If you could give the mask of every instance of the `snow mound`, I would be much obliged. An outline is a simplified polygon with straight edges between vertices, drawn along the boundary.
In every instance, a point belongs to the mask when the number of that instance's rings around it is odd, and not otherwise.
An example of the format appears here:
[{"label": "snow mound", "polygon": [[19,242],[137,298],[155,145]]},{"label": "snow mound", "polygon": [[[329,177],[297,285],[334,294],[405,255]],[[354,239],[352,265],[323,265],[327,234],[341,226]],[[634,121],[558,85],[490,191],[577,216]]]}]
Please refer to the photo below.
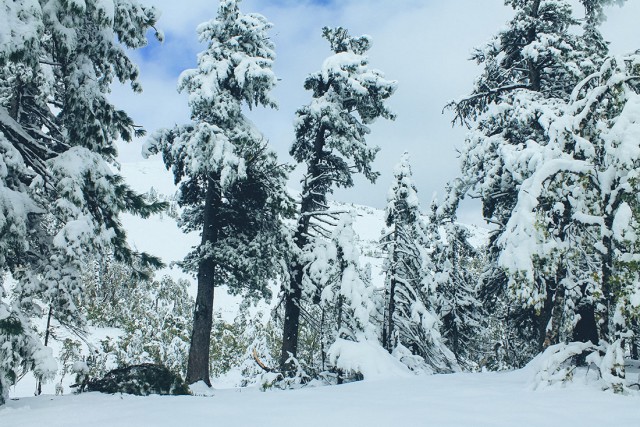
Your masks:
[{"label": "snow mound", "polygon": [[413,376],[409,370],[400,362],[390,354],[376,342],[370,341],[355,342],[342,339],[338,339],[330,348],[328,352],[329,359],[332,364],[338,368],[346,372],[358,372],[362,374],[365,381],[402,377],[409,377]]},{"label": "snow mound", "polygon": [[213,387],[209,387],[204,381],[200,381],[190,385],[189,388],[193,396],[209,397],[213,397],[215,394],[215,390]]},{"label": "snow mound", "polygon": [[597,347],[590,343],[573,342],[568,344],[562,343],[550,346],[543,352],[530,361],[523,370],[527,372],[531,375],[530,386],[533,390],[539,387],[548,387],[556,385],[565,385],[572,380],[575,368],[572,363],[567,363],[571,358],[588,351],[595,351]]}]

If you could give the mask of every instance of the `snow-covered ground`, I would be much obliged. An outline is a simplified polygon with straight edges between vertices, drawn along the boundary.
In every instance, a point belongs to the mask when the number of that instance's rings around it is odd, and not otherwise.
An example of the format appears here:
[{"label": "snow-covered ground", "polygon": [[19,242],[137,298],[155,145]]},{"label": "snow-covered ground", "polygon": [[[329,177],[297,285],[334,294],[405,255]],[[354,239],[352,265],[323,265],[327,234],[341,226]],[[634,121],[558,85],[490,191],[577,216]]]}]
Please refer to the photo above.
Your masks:
[{"label": "snow-covered ground", "polygon": [[637,396],[622,396],[600,391],[591,386],[572,385],[567,388],[536,390],[530,388],[531,373],[527,369],[508,373],[492,373],[437,375],[367,381],[337,386],[306,388],[297,390],[261,392],[254,388],[217,390],[213,397],[183,397],[111,395],[92,393],[59,396],[45,395],[9,401],[0,411],[0,425],[4,427],[45,426],[50,427],[155,426],[306,426],[366,426],[499,427],[560,426],[637,427],[640,423],[640,401]]},{"label": "snow-covered ground", "polygon": [[[352,426],[461,426],[468,427],[497,426],[520,427],[539,426],[586,427],[590,426],[609,427],[640,426],[640,398],[636,396],[621,396],[601,391],[593,385],[573,384],[566,388],[532,390],[533,373],[530,368],[515,372],[418,376],[393,374],[389,368],[370,376],[380,379],[338,386],[308,387],[298,390],[261,392],[256,388],[229,388],[238,381],[218,380],[214,397],[140,397],[91,393],[76,395],[69,394],[70,378],[65,378],[66,396],[54,396],[54,382],[43,385],[43,396],[32,397],[36,381],[29,375],[10,390],[11,401],[0,409],[0,427],[57,426],[205,426]],[[184,236],[171,217],[164,215],[145,221],[129,216],[122,218],[133,246],[161,257],[167,264],[181,259],[199,239],[196,233]],[[356,211],[355,226],[364,263],[371,263],[374,286],[382,286],[382,256],[378,243],[384,219],[383,211],[369,207],[341,205]],[[171,177],[160,162],[150,161],[123,165],[122,170],[128,181],[137,191],[146,192],[153,186],[158,193],[169,195],[175,191]],[[239,300],[220,289],[216,291],[215,307],[228,321],[234,318]],[[486,242],[487,230],[470,226],[474,246]],[[159,274],[190,278],[195,289],[195,280],[174,268],[168,267]],[[95,339],[118,331],[95,331]],[[58,353],[58,345],[54,343],[54,354]]]}]

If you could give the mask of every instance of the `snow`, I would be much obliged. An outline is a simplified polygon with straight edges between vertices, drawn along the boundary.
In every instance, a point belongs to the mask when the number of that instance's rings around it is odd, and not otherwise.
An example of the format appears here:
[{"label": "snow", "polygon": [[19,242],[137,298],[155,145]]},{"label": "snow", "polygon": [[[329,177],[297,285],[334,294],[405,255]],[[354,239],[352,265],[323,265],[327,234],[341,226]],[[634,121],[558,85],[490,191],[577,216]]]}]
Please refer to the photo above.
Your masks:
[{"label": "snow", "polygon": [[42,29],[40,20],[41,16],[40,6],[36,0],[15,0],[12,2],[2,2],[3,11],[0,14],[0,57],[8,56],[18,51],[29,48],[29,46],[37,40]]},{"label": "snow", "polygon": [[328,355],[331,364],[346,372],[357,372],[361,373],[366,381],[387,379],[397,377],[410,377],[411,373],[406,367],[390,354],[376,341],[367,341],[357,342],[341,339],[337,339],[335,343],[328,349]]},{"label": "snow", "polygon": [[157,427],[178,425],[201,426],[219,425],[224,427],[259,425],[264,426],[386,426],[419,425],[443,427],[490,426],[494,427],[571,426],[591,427],[599,426],[634,427],[638,425],[640,410],[637,397],[621,396],[580,385],[533,391],[528,386],[529,372],[525,370],[506,373],[456,374],[397,378],[327,387],[308,387],[296,390],[260,392],[257,388],[245,389],[218,389],[214,397],[184,396],[177,397],[159,396],[140,397],[92,393],[59,396],[45,395],[10,401],[0,409],[0,419],[3,426],[40,427],[45,423],[48,427],[115,426]]},{"label": "snow", "polygon": [[215,389],[208,386],[204,381],[200,381],[191,385],[190,388],[191,391],[194,396],[210,397],[215,395]]},{"label": "snow", "polygon": [[631,227],[633,219],[633,213],[631,207],[624,201],[617,210],[612,226],[613,238],[621,242],[626,240],[635,241],[636,237]]}]

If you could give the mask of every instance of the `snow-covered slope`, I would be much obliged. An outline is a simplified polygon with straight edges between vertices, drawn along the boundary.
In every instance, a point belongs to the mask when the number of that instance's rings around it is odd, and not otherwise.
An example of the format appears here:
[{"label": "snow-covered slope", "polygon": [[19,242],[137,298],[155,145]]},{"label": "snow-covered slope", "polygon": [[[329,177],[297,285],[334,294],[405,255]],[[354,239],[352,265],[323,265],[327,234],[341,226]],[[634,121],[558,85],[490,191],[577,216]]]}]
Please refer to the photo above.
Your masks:
[{"label": "snow-covered slope", "polygon": [[528,387],[529,371],[524,370],[508,373],[457,374],[425,376],[354,383],[339,386],[308,388],[297,390],[260,392],[256,389],[238,389],[216,390],[214,397],[140,397],[91,393],[77,395],[31,397],[9,402],[5,407],[0,407],[0,425],[10,427],[69,427],[90,425],[94,427],[131,426],[139,427],[188,426],[306,426],[358,426],[509,427],[557,426],[604,427],[637,427],[640,419],[640,408],[637,397],[621,396],[599,391],[591,387],[576,385],[566,388],[533,391]]}]

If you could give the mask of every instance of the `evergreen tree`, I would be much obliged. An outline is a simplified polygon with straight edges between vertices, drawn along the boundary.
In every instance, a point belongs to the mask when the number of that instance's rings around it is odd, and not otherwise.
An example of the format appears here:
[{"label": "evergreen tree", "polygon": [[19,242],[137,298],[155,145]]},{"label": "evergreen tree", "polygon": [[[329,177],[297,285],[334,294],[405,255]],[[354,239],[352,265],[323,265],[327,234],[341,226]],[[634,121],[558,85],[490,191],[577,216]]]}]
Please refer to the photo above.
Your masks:
[{"label": "evergreen tree", "polygon": [[[117,166],[115,139],[129,140],[142,132],[124,111],[116,109],[106,97],[114,77],[123,83],[129,81],[136,92],[140,90],[137,68],[127,55],[126,50],[146,45],[146,31],[156,23],[156,10],[132,0],[119,1],[116,8],[108,2],[89,0],[83,2],[43,1],[25,2],[1,1],[3,28],[2,37],[10,36],[0,44],[0,167],[2,171],[0,182],[0,227],[5,231],[0,238],[0,272],[11,274],[17,283],[9,289],[13,303],[1,302],[7,308],[0,316],[6,327],[0,327],[0,341],[4,341],[3,349],[13,354],[2,358],[8,363],[0,371],[0,382],[6,384],[15,378],[15,368],[20,364],[42,374],[52,367],[43,361],[43,350],[35,345],[28,317],[43,315],[43,304],[60,322],[82,327],[84,320],[79,312],[77,301],[83,294],[81,272],[89,255],[110,250],[120,260],[131,263],[137,259],[145,266],[160,264],[157,259],[131,251],[126,242],[126,234],[118,219],[120,212],[130,212],[144,217],[163,209],[163,204],[149,204],[127,186],[111,166]],[[6,288],[0,298],[7,298]]]},{"label": "evergreen tree", "polygon": [[436,311],[442,323],[440,331],[448,346],[461,366],[470,367],[479,361],[478,356],[481,344],[478,334],[481,328],[482,305],[477,298],[476,287],[478,280],[477,271],[479,267],[475,263],[478,257],[476,249],[469,243],[470,232],[456,221],[455,212],[449,210],[445,204],[439,208],[433,203],[428,225],[428,236],[430,241],[429,266],[430,273],[427,277],[428,286],[436,292]]},{"label": "evergreen tree", "polygon": [[[580,258],[573,266],[590,262],[567,245],[555,248],[562,250],[537,259],[531,292],[521,293],[522,280],[508,268],[505,275],[501,259],[503,249],[500,238],[507,229],[507,222],[511,220],[523,184],[546,159],[557,157],[564,148],[548,145],[552,137],[549,124],[562,116],[564,108],[578,82],[597,70],[603,61],[604,43],[598,49],[589,44],[600,37],[596,24],[600,23],[599,10],[605,2],[585,1],[587,16],[581,35],[569,1],[527,0],[506,0],[506,4],[514,8],[515,16],[504,30],[483,48],[475,52],[474,59],[484,66],[484,73],[478,78],[471,96],[452,104],[459,122],[470,124],[475,121],[462,152],[463,187],[459,192],[460,196],[469,195],[482,199],[485,220],[497,226],[489,245],[489,265],[483,276],[483,293],[490,301],[494,295],[507,301],[508,322],[519,328],[524,342],[536,343],[531,353],[558,341],[558,334],[548,334],[554,315],[559,316],[565,303],[566,277],[582,275],[578,267],[570,271],[564,260]],[[566,206],[551,204],[540,228],[556,234],[559,239],[568,242],[567,234],[571,212]],[[577,307],[588,295],[588,290],[584,288],[571,299]],[[572,186],[559,179],[552,191],[563,192]]]},{"label": "evergreen tree", "polygon": [[280,220],[290,207],[285,185],[287,170],[281,166],[261,135],[242,112],[243,103],[251,108],[259,105],[276,107],[269,94],[277,80],[271,69],[275,56],[272,43],[266,33],[272,26],[262,15],[240,13],[238,0],[222,0],[216,18],[197,27],[200,39],[208,46],[198,57],[198,68],[185,71],[179,79],[179,90],[188,92],[192,123],[158,131],[145,147],[148,153],[162,152],[166,167],[172,168],[176,183],[180,184],[178,203],[185,208],[179,222],[185,232],[201,230],[201,244],[184,260],[183,267],[190,271],[197,271],[198,286],[186,381],[190,384],[201,380],[210,385],[209,360],[214,290],[215,286],[228,285],[232,292],[246,292],[259,297],[268,296],[267,282],[280,272],[282,255],[288,246]]},{"label": "evergreen tree", "polygon": [[[549,146],[555,148],[557,155],[546,159],[523,184],[514,213],[501,240],[503,251],[502,264],[516,274],[522,274],[521,289],[524,298],[534,293],[532,282],[539,258],[545,260],[558,253],[563,255],[564,276],[561,291],[565,310],[558,306],[558,314],[553,316],[548,335],[557,340],[562,323],[575,323],[575,328],[568,330],[569,340],[612,343],[605,351],[622,352],[638,314],[638,304],[633,295],[640,295],[640,275],[638,268],[639,191],[638,168],[640,164],[640,149],[635,134],[640,116],[637,109],[640,91],[636,76],[640,69],[640,57],[632,55],[627,57],[607,58],[599,71],[577,85],[572,101],[566,106],[563,117],[551,121]],[[548,219],[548,205],[553,207],[551,211],[564,217],[567,223],[557,232]],[[624,379],[624,367],[616,368],[617,375]]]},{"label": "evergreen tree", "polygon": [[331,281],[322,288],[321,303],[325,311],[329,311],[335,322],[335,327],[330,333],[330,340],[334,341],[339,338],[354,341],[363,341],[367,340],[378,341],[378,332],[376,322],[377,304],[374,290],[364,268],[360,266],[360,252],[357,246],[358,239],[353,228],[353,214],[347,213],[341,215],[338,223],[332,234],[329,244],[331,248],[331,270],[323,272]]},{"label": "evergreen tree", "polygon": [[[320,301],[321,319],[316,324],[321,340],[321,356],[322,370],[326,369],[327,361],[337,362],[342,341],[378,343],[379,323],[378,315],[380,302],[365,269],[360,264],[360,252],[357,245],[358,237],[353,229],[353,213],[343,213],[340,217],[329,239],[317,240],[311,251],[304,256],[307,266],[305,278],[307,289],[321,289]],[[339,384],[343,379],[343,372],[337,369]]]},{"label": "evergreen tree", "polygon": [[296,161],[306,165],[306,174],[302,181],[301,203],[294,238],[298,251],[290,265],[290,282],[284,288],[285,311],[284,316],[282,352],[280,358],[281,369],[287,370],[286,362],[292,356],[297,356],[300,313],[300,306],[302,302],[305,265],[300,256],[306,247],[312,245],[316,235],[331,235],[324,227],[328,207],[326,197],[335,187],[352,187],[354,172],[362,173],[369,180],[374,182],[378,174],[371,169],[371,164],[379,148],[367,145],[365,137],[370,131],[368,125],[380,116],[392,120],[394,116],[384,103],[396,90],[396,82],[385,79],[380,71],[370,69],[365,54],[372,45],[368,36],[351,37],[345,28],[324,28],[322,34],[330,44],[334,54],[326,59],[321,70],[308,76],[305,82],[305,88],[313,93],[313,101],[296,112],[295,129],[296,139],[290,151]]},{"label": "evergreen tree", "polygon": [[386,275],[385,286],[385,319],[383,333],[383,344],[390,353],[400,346],[407,348],[415,355],[422,357],[430,368],[437,372],[449,372],[458,368],[454,356],[444,343],[440,331],[441,323],[435,311],[436,293],[437,288],[430,277],[433,273],[427,255],[429,240],[426,227],[420,215],[417,191],[413,181],[408,152],[405,152],[394,171],[394,181],[388,193],[388,201],[385,213],[385,220],[387,229],[381,243],[388,253],[384,267]]}]

